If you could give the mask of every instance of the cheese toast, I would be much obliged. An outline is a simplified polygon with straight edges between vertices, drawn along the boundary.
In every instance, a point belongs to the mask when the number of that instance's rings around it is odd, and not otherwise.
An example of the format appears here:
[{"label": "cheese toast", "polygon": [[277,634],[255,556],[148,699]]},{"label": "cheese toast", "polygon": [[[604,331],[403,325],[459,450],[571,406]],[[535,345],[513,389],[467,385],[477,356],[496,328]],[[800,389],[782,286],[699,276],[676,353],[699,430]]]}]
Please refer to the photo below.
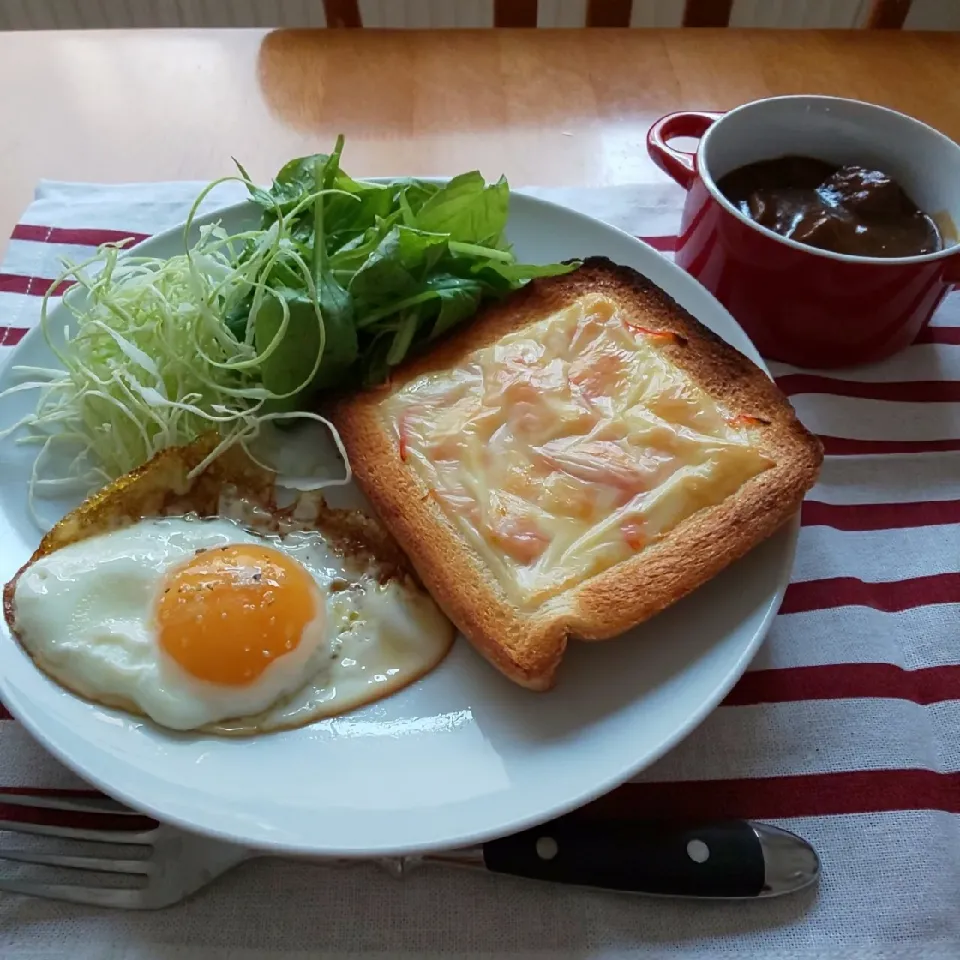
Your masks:
[{"label": "cheese toast", "polygon": [[339,399],[331,410],[358,483],[441,607],[478,650],[513,681],[537,691],[551,687],[568,639],[601,640],[620,634],[690,593],[775,531],[796,513],[822,462],[822,445],[798,421],[788,401],[763,371],[701,324],[645,276],[602,258],[590,258],[568,275],[536,281],[481,311],[472,323],[395,371],[388,385]]}]

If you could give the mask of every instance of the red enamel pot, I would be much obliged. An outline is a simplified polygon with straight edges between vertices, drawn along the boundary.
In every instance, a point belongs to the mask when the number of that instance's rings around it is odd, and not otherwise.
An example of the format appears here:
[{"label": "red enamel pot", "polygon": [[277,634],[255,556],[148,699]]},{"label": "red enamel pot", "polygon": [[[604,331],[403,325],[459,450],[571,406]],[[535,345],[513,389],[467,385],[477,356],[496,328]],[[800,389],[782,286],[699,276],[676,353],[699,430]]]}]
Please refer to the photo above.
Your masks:
[{"label": "red enamel pot", "polygon": [[[805,367],[839,367],[881,360],[913,342],[953,284],[960,279],[960,251],[952,224],[960,224],[960,146],[936,130],[897,111],[858,101],[820,96],[787,96],[754,101],[726,113],[682,112],[661,117],[651,128],[646,141],[651,158],[687,192],[675,260],[718,298],[739,322],[765,357]],[[850,163],[876,167],[896,179],[918,206],[945,227],[945,249],[930,254],[898,258],[872,258],[822,251],[783,237],[743,216],[717,189],[717,179],[746,164],[787,155],[810,156],[840,165]],[[700,138],[695,154],[676,149],[669,141],[681,137]]]}]

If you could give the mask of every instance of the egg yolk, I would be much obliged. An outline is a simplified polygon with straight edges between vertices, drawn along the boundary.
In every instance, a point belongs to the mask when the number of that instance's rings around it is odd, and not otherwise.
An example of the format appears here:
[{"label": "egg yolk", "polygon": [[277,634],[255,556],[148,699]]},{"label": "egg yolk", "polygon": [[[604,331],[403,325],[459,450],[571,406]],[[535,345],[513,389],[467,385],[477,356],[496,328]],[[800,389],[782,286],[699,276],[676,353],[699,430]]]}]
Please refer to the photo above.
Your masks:
[{"label": "egg yolk", "polygon": [[298,648],[305,627],[319,615],[315,584],[309,573],[291,557],[275,549],[255,544],[243,544],[205,550],[166,575],[156,610],[159,643],[162,649],[192,677],[220,685],[240,686],[252,684],[274,661]]}]

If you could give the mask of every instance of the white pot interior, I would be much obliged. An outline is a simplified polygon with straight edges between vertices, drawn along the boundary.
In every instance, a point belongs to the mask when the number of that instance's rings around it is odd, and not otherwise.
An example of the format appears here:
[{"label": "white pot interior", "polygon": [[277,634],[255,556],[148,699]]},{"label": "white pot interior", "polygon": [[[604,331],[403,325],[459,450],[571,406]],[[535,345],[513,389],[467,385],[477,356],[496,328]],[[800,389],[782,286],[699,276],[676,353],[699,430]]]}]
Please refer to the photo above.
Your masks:
[{"label": "white pot interior", "polygon": [[920,208],[938,220],[948,242],[956,243],[956,230],[940,222],[947,216],[954,226],[960,226],[960,146],[936,130],[905,115],[875,105],[832,97],[792,96],[753,102],[731,111],[713,125],[700,143],[699,158],[701,175],[715,193],[715,181],[736,168],[755,162],[790,155],[809,156],[839,165],[854,164],[874,167],[892,176]]}]

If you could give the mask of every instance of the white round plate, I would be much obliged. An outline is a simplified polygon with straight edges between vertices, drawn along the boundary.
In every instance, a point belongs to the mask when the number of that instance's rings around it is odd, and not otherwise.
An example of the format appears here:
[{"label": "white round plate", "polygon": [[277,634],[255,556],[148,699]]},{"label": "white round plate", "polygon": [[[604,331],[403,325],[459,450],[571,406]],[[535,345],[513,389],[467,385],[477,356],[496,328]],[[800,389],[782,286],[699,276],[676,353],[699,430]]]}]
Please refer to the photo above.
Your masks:
[{"label": "white round plate", "polygon": [[[321,855],[359,856],[422,851],[476,842],[531,826],[590,801],[653,762],[693,730],[733,686],[759,647],[788,581],[798,526],[794,523],[681,603],[616,641],[569,646],[555,690],[541,695],[514,686],[485,663],[461,637],[438,670],[388,700],[302,729],[242,740],[170,733],[119,712],[94,706],[62,690],[35,668],[5,628],[0,637],[0,695],[12,713],[57,757],[102,790],[165,821],[253,846]],[[759,364],[758,354],[731,316],[695,281],[648,246],[607,225],[549,203],[514,194],[508,232],[521,261],[544,262],[599,254],[643,272],[710,328]],[[34,448],[15,446],[9,439],[0,443],[0,580],[7,581],[36,547],[40,534],[26,513],[26,486]],[[53,366],[53,358],[39,331],[31,332],[0,374],[0,391],[14,383],[11,365]],[[183,250],[182,230],[175,229],[139,245],[137,253],[167,257]],[[254,225],[257,211],[246,202],[215,214],[230,232]],[[34,399],[22,393],[0,403],[0,428],[30,410]],[[44,504],[51,522],[75,504]]]}]

